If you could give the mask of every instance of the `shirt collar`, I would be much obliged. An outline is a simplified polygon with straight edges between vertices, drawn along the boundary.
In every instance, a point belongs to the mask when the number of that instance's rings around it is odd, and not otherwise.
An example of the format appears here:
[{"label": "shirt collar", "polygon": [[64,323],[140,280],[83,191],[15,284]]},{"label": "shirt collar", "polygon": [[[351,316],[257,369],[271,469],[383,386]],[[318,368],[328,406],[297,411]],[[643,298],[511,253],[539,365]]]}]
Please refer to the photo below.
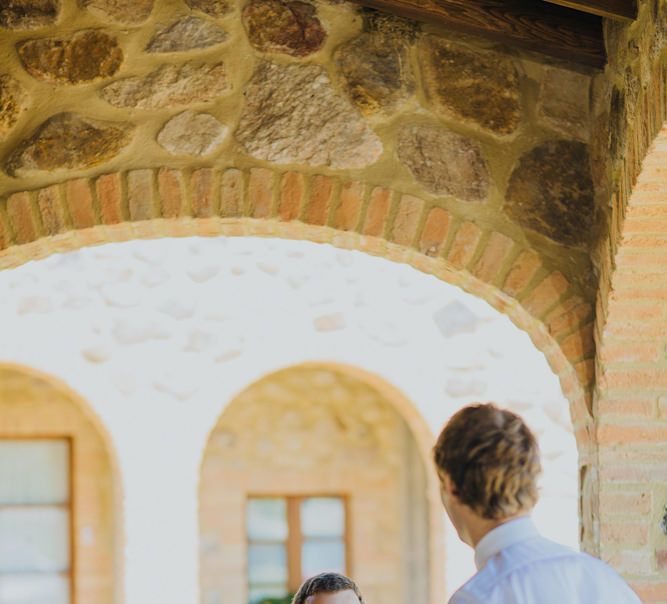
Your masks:
[{"label": "shirt collar", "polygon": [[475,549],[475,563],[477,570],[481,570],[490,558],[502,550],[514,544],[539,535],[531,519],[527,516],[523,516],[506,522],[488,532],[478,543]]}]

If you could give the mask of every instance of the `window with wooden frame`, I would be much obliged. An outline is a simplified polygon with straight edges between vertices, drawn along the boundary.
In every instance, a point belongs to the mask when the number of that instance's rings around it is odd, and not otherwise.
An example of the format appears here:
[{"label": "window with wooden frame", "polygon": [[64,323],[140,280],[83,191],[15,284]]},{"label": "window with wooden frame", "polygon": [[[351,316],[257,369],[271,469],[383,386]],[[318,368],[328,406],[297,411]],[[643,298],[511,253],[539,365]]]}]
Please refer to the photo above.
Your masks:
[{"label": "window with wooden frame", "polygon": [[347,518],[345,497],[332,496],[288,496],[284,497],[250,497],[247,502],[246,517],[246,529],[248,544],[248,568],[249,604],[259,604],[267,600],[285,598],[297,590],[302,581],[320,572],[330,571],[346,573],[349,567]]},{"label": "window with wooden frame", "polygon": [[30,439],[0,439],[0,603],[5,604],[71,604],[73,591],[71,583],[72,564],[71,539],[72,514],[71,507],[71,443],[68,438]]}]

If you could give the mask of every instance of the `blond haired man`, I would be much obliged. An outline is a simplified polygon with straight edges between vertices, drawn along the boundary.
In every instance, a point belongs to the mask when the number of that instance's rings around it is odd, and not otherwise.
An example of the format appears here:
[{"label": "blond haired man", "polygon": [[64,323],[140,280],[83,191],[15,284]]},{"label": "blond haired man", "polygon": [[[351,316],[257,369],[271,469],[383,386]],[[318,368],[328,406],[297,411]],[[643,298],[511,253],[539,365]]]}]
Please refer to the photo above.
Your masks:
[{"label": "blond haired man", "polygon": [[464,408],[455,414],[443,429],[434,448],[434,458],[441,484],[441,495],[444,506],[462,541],[474,548],[477,574],[460,588],[450,600],[450,604],[638,604],[640,599],[611,568],[599,560],[541,537],[528,516],[537,501],[537,478],[541,469],[536,439],[519,416],[490,404],[477,404]]}]

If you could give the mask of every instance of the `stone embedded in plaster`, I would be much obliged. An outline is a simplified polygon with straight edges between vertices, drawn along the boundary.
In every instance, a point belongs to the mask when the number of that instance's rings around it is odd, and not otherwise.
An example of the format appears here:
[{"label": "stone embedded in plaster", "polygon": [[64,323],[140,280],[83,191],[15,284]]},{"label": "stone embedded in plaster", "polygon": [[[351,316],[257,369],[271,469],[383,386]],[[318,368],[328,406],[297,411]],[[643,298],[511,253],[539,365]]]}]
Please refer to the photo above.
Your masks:
[{"label": "stone embedded in plaster", "polygon": [[257,49],[263,52],[277,52],[299,57],[308,55],[320,49],[326,38],[326,33],[316,14],[316,8],[311,4],[297,0],[293,1],[275,0],[251,0],[245,7],[242,14],[243,21],[251,44]]},{"label": "stone embedded in plaster", "polygon": [[69,113],[61,113],[50,118],[40,126],[30,138],[21,143],[8,159],[5,166],[8,173],[13,176],[18,172],[33,170],[81,169],[100,164],[116,156],[131,140],[134,126],[127,123],[96,120],[87,117]]},{"label": "stone embedded in plaster", "polygon": [[315,65],[294,64],[285,66],[264,62],[259,65],[245,90],[246,102],[236,134],[237,139],[247,153],[256,158],[279,163],[302,163],[315,166],[325,165],[334,168],[361,168],[376,162],[383,150],[381,141],[369,127],[349,101],[334,90],[324,69]]},{"label": "stone embedded in plaster", "polygon": [[185,0],[188,6],[193,9],[199,10],[213,17],[220,17],[225,15],[230,9],[228,2],[225,0]]},{"label": "stone embedded in plaster", "polygon": [[518,127],[521,117],[519,78],[515,65],[512,61],[492,52],[471,50],[433,36],[425,36],[419,43],[419,62],[422,67],[425,92],[430,103],[438,114],[452,120],[470,122],[499,135],[511,134]]},{"label": "stone embedded in plaster", "polygon": [[590,76],[567,70],[555,68],[546,68],[541,85],[537,109],[538,115],[544,123],[566,135],[578,139],[587,140],[589,132]]},{"label": "stone embedded in plaster", "polygon": [[60,0],[3,0],[0,4],[0,27],[11,29],[32,29],[52,24],[57,20],[60,10]]},{"label": "stone embedded in plaster", "polygon": [[16,123],[21,113],[27,109],[29,102],[29,97],[25,90],[19,82],[9,75],[4,75],[0,77],[0,140],[4,139],[7,134],[13,127]]},{"label": "stone embedded in plaster", "polygon": [[153,109],[188,105],[192,103],[211,101],[229,90],[229,86],[223,62],[212,65],[187,64],[179,66],[175,65],[165,65],[143,77],[136,76],[119,80],[105,87],[101,92],[102,98],[115,107],[134,107],[144,109]]},{"label": "stone embedded in plaster", "polygon": [[188,155],[199,156],[209,154],[222,143],[228,132],[228,127],[222,124],[212,115],[188,110],[174,117],[167,122],[157,136],[158,143],[169,152],[175,155]]},{"label": "stone embedded in plaster", "polygon": [[146,20],[152,11],[155,0],[80,0],[82,6],[86,8],[93,14],[105,22],[107,19],[124,24],[137,24]]},{"label": "stone embedded in plaster", "polygon": [[524,227],[534,230],[561,244],[574,246],[585,245],[590,241],[590,234],[594,216],[594,188],[591,176],[589,150],[585,143],[561,140],[544,143],[523,155],[511,176],[506,196],[505,211],[512,219]]},{"label": "stone embedded in plaster", "polygon": [[180,20],[159,31],[150,41],[146,49],[150,53],[161,53],[178,52],[211,47],[224,42],[228,36],[227,32],[215,24],[197,17],[191,16]]},{"label": "stone embedded in plaster", "polygon": [[412,125],[403,127],[399,130],[397,152],[399,160],[411,171],[416,180],[432,193],[451,195],[466,201],[481,201],[487,197],[489,185],[488,168],[477,143],[468,138],[441,127],[430,125]]},{"label": "stone embedded in plaster", "polygon": [[50,38],[28,40],[17,45],[17,52],[27,72],[37,79],[53,82],[74,84],[112,76],[117,72],[123,61],[123,53],[115,37],[98,30],[89,30],[76,33],[68,39]]},{"label": "stone embedded in plaster", "polygon": [[436,325],[443,337],[450,338],[465,333],[470,333],[475,331],[479,322],[477,315],[471,311],[465,306],[458,301],[454,301],[443,307],[434,313],[433,318]]},{"label": "stone embedded in plaster", "polygon": [[414,78],[409,56],[409,38],[377,32],[367,32],[355,39],[340,46],[334,56],[334,60],[344,79],[347,92],[352,101],[364,115],[372,114],[382,110],[386,112],[391,111],[394,107],[408,98],[414,90]]}]

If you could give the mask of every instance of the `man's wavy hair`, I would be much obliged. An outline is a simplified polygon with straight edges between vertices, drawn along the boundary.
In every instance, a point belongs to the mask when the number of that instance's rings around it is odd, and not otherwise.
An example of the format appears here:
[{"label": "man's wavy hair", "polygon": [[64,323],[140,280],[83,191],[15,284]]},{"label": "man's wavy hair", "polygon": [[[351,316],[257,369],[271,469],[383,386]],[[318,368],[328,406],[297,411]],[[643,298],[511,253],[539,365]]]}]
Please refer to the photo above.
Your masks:
[{"label": "man's wavy hair", "polygon": [[358,587],[352,580],[342,574],[329,572],[319,574],[308,579],[302,584],[292,600],[292,604],[305,604],[308,597],[323,593],[334,593],[347,590],[351,590],[357,595],[359,602],[363,604],[363,600]]},{"label": "man's wavy hair", "polygon": [[434,461],[440,474],[446,474],[452,482],[458,499],[483,518],[499,520],[533,508],[538,499],[537,479],[541,471],[538,444],[533,434],[518,415],[489,403],[469,405],[457,412],[443,429],[434,448]]}]

